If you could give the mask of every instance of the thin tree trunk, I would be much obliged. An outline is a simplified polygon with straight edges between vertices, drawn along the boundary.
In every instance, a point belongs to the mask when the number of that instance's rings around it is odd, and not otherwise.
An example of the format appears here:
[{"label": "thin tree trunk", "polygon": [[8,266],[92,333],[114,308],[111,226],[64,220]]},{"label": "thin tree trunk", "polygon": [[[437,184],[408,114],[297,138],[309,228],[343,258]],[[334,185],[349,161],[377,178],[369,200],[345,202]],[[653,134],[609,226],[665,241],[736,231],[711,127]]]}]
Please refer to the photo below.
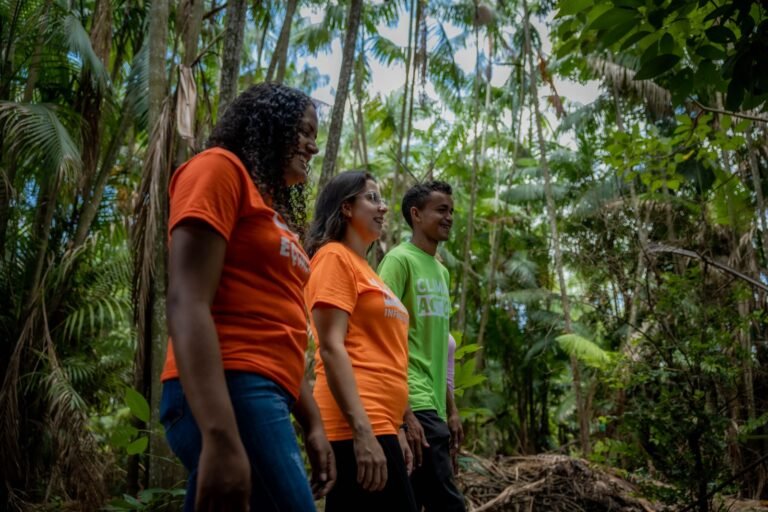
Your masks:
[{"label": "thin tree trunk", "polygon": [[[409,101],[408,112],[407,129],[405,141],[406,144],[403,157],[404,165],[407,169],[409,160],[410,146],[413,124],[413,109],[415,94],[415,87],[418,65],[419,67],[419,58],[426,58],[426,51],[420,52],[419,48],[414,44],[414,48]],[[424,15],[424,4],[423,0],[418,0],[416,14],[414,40],[415,43],[418,38],[418,31]],[[420,53],[424,54],[419,57]]]},{"label": "thin tree trunk", "polygon": [[356,91],[357,101],[355,102],[357,111],[357,117],[359,125],[359,132],[362,149],[363,166],[367,171],[370,168],[367,150],[367,142],[366,129],[362,105],[362,80],[356,80]]},{"label": "thin tree trunk", "polygon": [[466,313],[470,271],[471,245],[474,232],[474,211],[477,198],[477,184],[481,157],[480,150],[481,137],[478,132],[478,127],[480,115],[480,69],[479,62],[480,58],[479,27],[475,27],[476,55],[474,105],[473,149],[472,164],[472,172],[470,186],[470,202],[467,214],[467,228],[464,243],[462,277],[460,291],[460,299],[457,323],[457,328],[466,339]]},{"label": "thin tree trunk", "polygon": [[749,165],[751,170],[751,175],[756,196],[758,222],[761,232],[760,237],[762,244],[763,260],[768,268],[768,222],[766,219],[766,209],[762,186],[762,181],[754,141],[751,129],[746,130],[746,137],[748,148]]},{"label": "thin tree trunk", "polygon": [[150,4],[149,25],[149,104],[148,126],[153,126],[160,114],[162,107],[162,103],[167,94],[168,83],[167,78],[167,49],[169,10],[169,0],[152,0]]},{"label": "thin tree trunk", "polygon": [[[170,7],[169,0],[152,0],[150,5],[149,40],[149,122],[150,130],[157,124],[162,114],[163,102],[167,95],[168,81],[166,69],[168,32]],[[139,337],[138,348],[135,360],[134,383],[137,390],[145,396],[148,402],[152,403],[152,384],[151,373],[153,357],[157,357],[152,340],[154,324],[153,320],[158,313],[154,294],[158,292],[153,290],[146,301],[138,305],[137,317],[145,319],[139,325]],[[127,488],[130,493],[135,494],[140,487],[148,485],[148,480],[151,469],[145,466],[145,470],[142,475],[139,456],[133,456],[129,461]],[[164,261],[164,248],[160,255],[155,252],[147,252],[143,257],[152,259],[155,265]],[[163,230],[162,218],[153,220],[151,229]],[[154,276],[164,275],[164,266],[160,269],[155,268]],[[158,323],[157,328],[164,332],[163,326]],[[147,424],[140,427],[147,428]],[[151,461],[146,462],[151,465]]]},{"label": "thin tree trunk", "polygon": [[413,59],[415,44],[415,32],[416,2],[420,0],[412,0],[409,18],[409,32],[408,45],[406,53],[404,91],[400,114],[400,119],[397,150],[390,193],[390,204],[392,207],[390,210],[389,234],[388,239],[390,246],[394,246],[399,240],[399,217],[394,206],[399,203],[399,183],[402,165],[403,149],[403,142],[406,130],[406,117],[409,94],[411,66]]},{"label": "thin tree trunk", "polygon": [[275,50],[270,61],[270,64],[267,72],[266,81],[274,81],[279,83],[283,83],[287,61],[287,55],[290,42],[290,38],[293,19],[297,6],[299,0],[289,0],[286,9],[286,13],[278,40]]},{"label": "thin tree trunk", "polygon": [[45,180],[41,187],[37,200],[34,235],[31,246],[36,248],[35,262],[33,266],[33,271],[28,282],[27,292],[28,294],[24,309],[29,309],[32,305],[33,299],[41,284],[46,258],[48,251],[52,220],[56,209],[56,201],[62,181],[60,172],[57,168],[54,175]]},{"label": "thin tree trunk", "polygon": [[351,75],[353,66],[357,35],[361,19],[363,0],[352,0],[347,15],[346,33],[344,42],[340,75],[330,123],[329,131],[319,184],[320,190],[335,175],[336,159],[340,143],[344,113]]},{"label": "thin tree trunk", "polygon": [[[546,145],[543,134],[538,95],[536,72],[533,59],[533,51],[531,43],[531,29],[527,1],[523,0],[524,16],[525,43],[529,61],[531,92],[531,98],[533,102],[535,120],[540,152],[540,165],[544,177],[546,202],[555,259],[555,265],[559,283],[564,322],[564,330],[567,335],[573,332],[569,297],[563,269],[563,262],[557,223],[557,213],[552,190],[551,177],[548,164]],[[578,360],[574,357],[570,357],[573,376],[573,389],[575,396],[579,428],[580,447],[586,456],[590,451],[589,426],[589,420],[586,416],[585,402],[581,388],[581,375]]]},{"label": "thin tree trunk", "polygon": [[[258,44],[256,67],[255,72],[257,73],[261,68],[264,49],[267,34],[268,34],[270,23],[271,25],[271,18],[268,13],[267,13],[264,19],[264,23],[262,29]],[[256,0],[258,1],[254,1],[252,8],[254,19],[256,19],[256,14],[258,9],[260,5],[260,1]]]},{"label": "thin tree trunk", "polygon": [[[499,249],[501,245],[500,240],[503,233],[503,227],[499,229],[500,220],[496,219],[492,226],[491,239],[491,245],[490,270],[486,288],[485,299],[482,305],[481,318],[476,343],[482,348],[476,352],[476,368],[483,368],[484,364],[484,351],[482,350],[492,299],[491,301],[495,285],[496,268],[498,263]],[[516,169],[518,148],[519,148],[523,113],[523,106],[525,98],[524,71],[521,71],[519,98],[518,109],[519,107],[519,115],[517,123],[514,125],[515,129],[515,133],[512,154],[512,160],[511,167],[512,173]],[[499,194],[500,186],[499,168],[497,165],[497,170],[495,190],[495,198],[497,202],[500,200]]]},{"label": "thin tree trunk", "polygon": [[238,81],[243,44],[247,8],[245,0],[229,0],[227,7],[226,23],[222,57],[222,63],[218,112],[219,119],[237,94]]}]

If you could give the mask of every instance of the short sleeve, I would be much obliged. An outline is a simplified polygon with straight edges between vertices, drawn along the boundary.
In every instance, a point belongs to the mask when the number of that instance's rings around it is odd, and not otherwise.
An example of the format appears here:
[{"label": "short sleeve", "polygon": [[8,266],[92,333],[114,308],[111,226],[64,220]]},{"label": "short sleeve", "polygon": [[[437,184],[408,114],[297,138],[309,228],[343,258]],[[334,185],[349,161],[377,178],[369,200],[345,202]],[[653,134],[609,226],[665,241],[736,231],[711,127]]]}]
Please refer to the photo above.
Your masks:
[{"label": "short sleeve", "polygon": [[343,310],[351,316],[356,306],[358,297],[357,282],[353,266],[344,255],[333,250],[328,250],[316,255],[317,260],[313,266],[309,281],[307,285],[307,307],[310,312],[318,305],[331,306]]},{"label": "short sleeve", "polygon": [[402,300],[406,291],[408,275],[405,265],[397,258],[389,254],[384,257],[378,268],[378,275],[382,280],[391,290],[396,296]]},{"label": "short sleeve", "polygon": [[169,190],[170,202],[169,234],[181,221],[192,219],[200,220],[210,225],[228,241],[239,217],[243,195],[243,184],[241,175],[236,166],[225,156],[215,153],[204,153],[190,161],[174,174]]}]

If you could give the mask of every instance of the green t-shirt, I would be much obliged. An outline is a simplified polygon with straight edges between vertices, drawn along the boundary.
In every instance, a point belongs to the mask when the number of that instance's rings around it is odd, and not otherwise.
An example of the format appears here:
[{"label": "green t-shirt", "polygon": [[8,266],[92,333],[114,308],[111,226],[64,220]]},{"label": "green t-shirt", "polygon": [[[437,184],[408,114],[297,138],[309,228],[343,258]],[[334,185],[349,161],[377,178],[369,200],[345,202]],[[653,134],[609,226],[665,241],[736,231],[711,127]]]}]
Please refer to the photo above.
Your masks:
[{"label": "green t-shirt", "polygon": [[449,322],[451,307],[449,292],[449,275],[447,269],[431,255],[409,242],[404,242],[391,250],[384,258],[377,269],[381,278],[398,297],[408,310],[410,315],[409,336],[409,365],[408,369],[409,403],[412,410],[435,410],[442,419],[446,420],[447,356],[448,346]]}]

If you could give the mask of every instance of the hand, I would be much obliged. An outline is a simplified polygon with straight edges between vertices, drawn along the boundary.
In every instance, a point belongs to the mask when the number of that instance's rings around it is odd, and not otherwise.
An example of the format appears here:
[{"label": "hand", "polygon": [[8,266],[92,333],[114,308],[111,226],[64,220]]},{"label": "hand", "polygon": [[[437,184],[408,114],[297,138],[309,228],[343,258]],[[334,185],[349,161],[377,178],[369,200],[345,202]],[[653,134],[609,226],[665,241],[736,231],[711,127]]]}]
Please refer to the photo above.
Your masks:
[{"label": "hand", "polygon": [[404,418],[407,428],[406,436],[411,449],[414,460],[415,467],[419,467],[422,465],[423,457],[422,455],[423,449],[429,447],[423,428],[419,421],[410,409],[409,407],[405,413]]},{"label": "hand", "polygon": [[312,470],[311,483],[313,495],[316,500],[321,498],[328,494],[335,483],[337,475],[334,453],[323,429],[321,428],[307,434],[305,441],[305,446],[310,462]]},{"label": "hand", "polygon": [[448,418],[448,426],[450,433],[450,452],[453,469],[455,475],[458,475],[458,455],[459,449],[464,439],[463,429],[460,417],[458,411],[454,410]]},{"label": "hand", "polygon": [[195,510],[199,512],[213,512],[225,510],[235,512],[249,512],[249,503],[251,491],[251,467],[246,451],[239,437],[226,436],[204,437],[199,461],[197,481],[197,492],[195,498]]},{"label": "hand", "polygon": [[368,431],[360,434],[356,433],[353,439],[354,452],[357,465],[357,482],[361,485],[363,489],[370,492],[383,490],[387,480],[387,461],[380,444],[371,431]]},{"label": "hand", "polygon": [[398,439],[403,455],[405,462],[408,475],[412,474],[413,468],[413,453],[410,448],[406,435],[405,431],[402,429],[398,429]]}]

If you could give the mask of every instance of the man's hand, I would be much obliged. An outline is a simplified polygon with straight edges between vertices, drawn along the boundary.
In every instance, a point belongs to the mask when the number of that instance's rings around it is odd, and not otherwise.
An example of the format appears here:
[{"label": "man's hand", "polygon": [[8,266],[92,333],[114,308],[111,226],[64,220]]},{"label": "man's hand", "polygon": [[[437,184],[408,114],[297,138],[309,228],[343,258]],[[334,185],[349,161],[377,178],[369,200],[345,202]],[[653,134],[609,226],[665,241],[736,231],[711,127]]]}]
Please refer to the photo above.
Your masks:
[{"label": "man's hand", "polygon": [[203,439],[202,450],[199,461],[197,481],[197,491],[195,499],[195,510],[199,512],[213,512],[225,510],[235,512],[248,512],[251,489],[251,467],[246,451],[240,439],[229,436],[222,438],[217,436]]},{"label": "man's hand", "polygon": [[312,469],[311,484],[313,495],[316,500],[326,496],[335,483],[337,475],[334,453],[325,433],[323,429],[318,429],[306,435],[305,446]]},{"label": "man's hand", "polygon": [[429,447],[423,428],[419,421],[409,407],[404,414],[404,421],[407,427],[406,437],[413,455],[415,467],[421,467],[423,460],[423,449]]},{"label": "man's hand", "polygon": [[387,479],[387,460],[382,448],[375,436],[369,431],[357,433],[355,433],[353,440],[354,452],[357,465],[357,481],[364,490],[371,492],[380,491],[384,489]]},{"label": "man's hand", "polygon": [[458,453],[461,445],[464,439],[463,429],[460,416],[457,410],[454,409],[449,416],[447,422],[450,433],[450,452],[453,469],[455,475],[458,475]]},{"label": "man's hand", "polygon": [[398,429],[398,439],[403,455],[408,475],[412,474],[414,460],[413,453],[410,448],[405,431],[402,429]]}]

